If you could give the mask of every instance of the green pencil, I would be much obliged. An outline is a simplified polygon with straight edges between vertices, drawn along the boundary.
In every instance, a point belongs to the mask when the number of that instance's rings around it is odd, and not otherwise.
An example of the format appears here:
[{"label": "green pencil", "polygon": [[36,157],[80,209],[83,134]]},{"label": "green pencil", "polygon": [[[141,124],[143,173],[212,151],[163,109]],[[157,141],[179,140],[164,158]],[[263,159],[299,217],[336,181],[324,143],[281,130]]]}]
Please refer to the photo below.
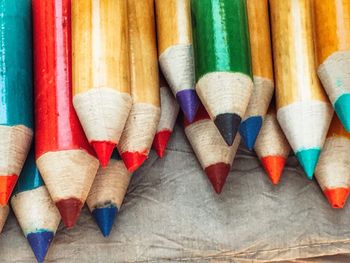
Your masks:
[{"label": "green pencil", "polygon": [[203,104],[228,145],[232,145],[241,121],[247,108],[253,88],[247,14],[246,0],[191,0],[193,36],[194,40],[196,73],[196,90]]}]

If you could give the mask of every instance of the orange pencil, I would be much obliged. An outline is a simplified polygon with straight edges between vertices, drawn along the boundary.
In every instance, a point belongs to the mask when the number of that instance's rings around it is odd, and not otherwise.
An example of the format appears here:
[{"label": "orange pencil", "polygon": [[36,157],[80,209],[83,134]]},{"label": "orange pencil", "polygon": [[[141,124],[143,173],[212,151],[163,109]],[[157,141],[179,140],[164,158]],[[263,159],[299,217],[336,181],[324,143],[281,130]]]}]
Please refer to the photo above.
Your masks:
[{"label": "orange pencil", "polygon": [[285,164],[291,149],[289,144],[277,120],[275,104],[274,99],[270,105],[269,109],[266,115],[261,129],[254,148],[264,168],[272,183],[276,185],[280,180]]},{"label": "orange pencil", "polygon": [[133,102],[130,114],[118,146],[118,149],[125,164],[130,173],[139,168],[147,158],[156,132],[160,117],[160,102],[156,37],[154,15],[154,0],[128,0],[129,42],[131,85],[131,93]]},{"label": "orange pencil", "polygon": [[338,117],[334,115],[321,156],[315,172],[315,176],[322,190],[333,208],[343,208],[350,191],[350,133],[345,130]]}]

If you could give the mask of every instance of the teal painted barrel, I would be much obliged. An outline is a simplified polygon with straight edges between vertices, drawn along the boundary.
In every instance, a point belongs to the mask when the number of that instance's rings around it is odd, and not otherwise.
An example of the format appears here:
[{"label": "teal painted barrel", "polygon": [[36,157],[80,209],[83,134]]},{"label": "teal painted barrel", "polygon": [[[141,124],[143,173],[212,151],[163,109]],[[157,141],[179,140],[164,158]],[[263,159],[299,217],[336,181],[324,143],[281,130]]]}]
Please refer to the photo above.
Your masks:
[{"label": "teal painted barrel", "polygon": [[0,125],[12,126],[17,125],[24,125],[29,128],[33,128],[33,84],[32,61],[32,29],[31,0],[1,0],[0,3],[0,98]]}]

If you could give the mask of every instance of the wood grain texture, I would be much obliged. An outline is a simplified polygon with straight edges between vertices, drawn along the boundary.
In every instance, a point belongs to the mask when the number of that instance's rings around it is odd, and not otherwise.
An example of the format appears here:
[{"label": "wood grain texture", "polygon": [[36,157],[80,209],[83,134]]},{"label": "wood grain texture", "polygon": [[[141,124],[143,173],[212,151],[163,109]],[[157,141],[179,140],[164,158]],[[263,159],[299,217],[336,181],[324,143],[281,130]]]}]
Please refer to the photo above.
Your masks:
[{"label": "wood grain texture", "polygon": [[322,63],[331,55],[335,52],[340,51],[350,51],[350,0],[313,0],[314,9],[315,27],[315,32],[317,51],[318,64]]},{"label": "wood grain texture", "polygon": [[346,200],[347,194],[342,197],[343,200],[335,200],[326,193],[333,189],[342,189],[348,193],[350,189],[350,133],[346,132],[337,116],[334,115],[328,135],[315,172],[315,176],[321,188],[328,198],[332,206],[336,208],[341,208]]},{"label": "wood grain texture", "polygon": [[250,42],[252,61],[252,67],[253,75],[261,77],[268,79],[273,80],[273,67],[272,58],[271,41],[270,28],[269,15],[268,0],[247,0],[247,9],[249,29]]},{"label": "wood grain texture", "polygon": [[131,177],[131,173],[129,173],[124,164],[122,160],[111,159],[107,167],[105,168],[100,167],[98,171],[95,179],[88,196],[87,200],[87,204],[91,212],[92,211],[97,208],[102,208],[111,205],[115,206],[119,210],[121,206],[129,184]]},{"label": "wood grain texture", "polygon": [[142,1],[136,0],[127,0],[128,6],[129,35],[130,45],[130,63],[131,85],[131,92],[133,100],[133,104],[138,103],[144,103],[151,104],[156,107],[160,107],[159,85],[158,72],[158,66],[156,40],[154,6],[154,0],[146,0]]},{"label": "wood grain texture", "polygon": [[186,45],[192,45],[191,13],[190,12],[190,0],[156,0],[157,29],[158,47],[159,54],[161,54],[168,48],[172,46],[181,44]]},{"label": "wood grain texture", "polygon": [[38,167],[41,172],[42,176],[54,202],[58,202],[62,199],[67,199],[72,197],[76,197],[84,203],[90,189],[99,166],[97,159],[87,153],[83,150],[66,150],[68,151],[49,152],[39,157],[36,162]]},{"label": "wood grain texture", "polygon": [[276,114],[276,109],[274,105],[276,103],[272,102],[265,117],[264,122],[254,148],[259,159],[269,156],[279,156],[287,159],[291,149],[289,144],[278,122]]},{"label": "wood grain texture", "polygon": [[306,0],[270,0],[272,28],[272,34],[274,54],[274,63],[276,86],[277,109],[295,102],[301,101],[314,100],[328,102],[328,99],[320,83],[316,74],[315,55],[313,36],[312,1]]},{"label": "wood grain texture", "polygon": [[[127,6],[126,0],[115,1],[111,0],[89,0],[85,1],[73,0],[72,5],[72,32],[73,40],[72,44],[73,54],[73,103],[88,139],[98,153],[101,163],[107,164],[112,150],[119,140],[131,108],[129,62],[129,52]],[[99,146],[110,149],[105,151],[96,150]]]},{"label": "wood grain texture", "polygon": [[7,205],[3,206],[0,206],[0,234],[1,234],[3,227],[6,221],[7,217],[9,213],[9,206]]},{"label": "wood grain texture", "polygon": [[37,230],[51,231],[51,232],[55,233],[61,220],[61,217],[58,210],[53,202],[47,189],[44,185],[37,188],[29,191],[19,192],[11,198],[11,205],[17,219],[25,236],[31,233],[41,232]]},{"label": "wood grain texture", "polygon": [[73,51],[73,68],[74,94],[77,94],[88,91],[93,88],[109,88],[121,92],[130,93],[129,78],[128,33],[127,26],[128,22],[127,17],[127,5],[126,0],[87,0],[83,1],[77,0],[72,0],[72,31],[73,39],[72,43]]}]

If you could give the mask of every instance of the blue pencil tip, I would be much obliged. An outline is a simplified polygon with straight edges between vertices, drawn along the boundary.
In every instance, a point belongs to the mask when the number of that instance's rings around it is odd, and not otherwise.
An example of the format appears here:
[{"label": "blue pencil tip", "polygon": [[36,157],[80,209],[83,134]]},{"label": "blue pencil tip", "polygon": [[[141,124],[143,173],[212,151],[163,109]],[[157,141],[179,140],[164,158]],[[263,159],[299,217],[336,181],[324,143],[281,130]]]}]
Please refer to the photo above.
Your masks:
[{"label": "blue pencil tip", "polygon": [[315,148],[313,149],[309,149],[300,151],[296,153],[298,159],[305,172],[308,179],[311,180],[313,179],[314,170],[315,170],[319,157],[320,153],[320,149]]},{"label": "blue pencil tip", "polygon": [[177,92],[176,97],[177,100],[186,118],[190,123],[194,120],[199,104],[199,99],[197,95],[195,90],[191,89],[187,89],[189,90],[184,90]]},{"label": "blue pencil tip", "polygon": [[350,94],[344,94],[338,98],[334,105],[335,110],[339,118],[345,129],[349,132],[350,132]]},{"label": "blue pencil tip", "polygon": [[262,126],[263,120],[261,116],[252,116],[247,119],[241,123],[240,128],[240,133],[247,148],[251,151],[253,150],[255,143],[259,133]]},{"label": "blue pencil tip", "polygon": [[107,205],[109,206],[99,208],[95,208],[92,212],[97,224],[99,227],[104,237],[106,237],[110,234],[113,224],[118,212],[118,208],[113,205]]},{"label": "blue pencil tip", "polygon": [[39,231],[41,232],[31,233],[27,235],[27,239],[38,262],[40,263],[44,262],[45,257],[47,253],[49,247],[54,236],[54,233],[50,231]]}]

